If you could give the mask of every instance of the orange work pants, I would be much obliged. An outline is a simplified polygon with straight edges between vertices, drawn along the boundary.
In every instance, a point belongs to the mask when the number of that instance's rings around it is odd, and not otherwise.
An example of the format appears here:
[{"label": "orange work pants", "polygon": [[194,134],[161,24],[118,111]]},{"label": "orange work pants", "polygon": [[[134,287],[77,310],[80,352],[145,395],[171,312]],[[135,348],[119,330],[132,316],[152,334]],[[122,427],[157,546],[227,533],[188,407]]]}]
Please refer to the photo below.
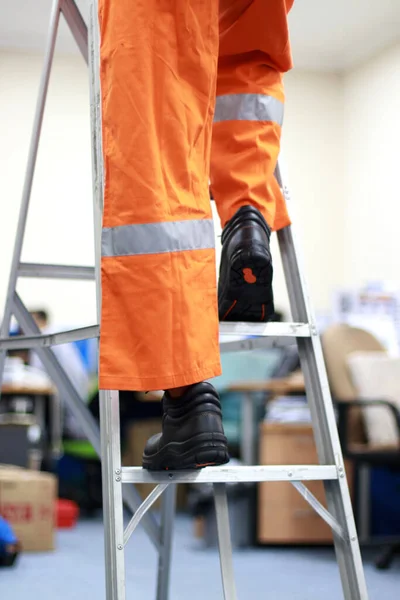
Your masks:
[{"label": "orange work pants", "polygon": [[292,67],[286,15],[294,0],[99,0],[104,171],[105,181],[102,244],[102,305],[100,347],[100,389],[141,390],[165,389],[191,384],[220,374],[214,235],[209,196],[209,178],[222,225],[226,223],[241,206],[251,204],[259,209],[274,230],[289,224],[286,208],[274,175],[279,149],[284,100],[282,74]]}]

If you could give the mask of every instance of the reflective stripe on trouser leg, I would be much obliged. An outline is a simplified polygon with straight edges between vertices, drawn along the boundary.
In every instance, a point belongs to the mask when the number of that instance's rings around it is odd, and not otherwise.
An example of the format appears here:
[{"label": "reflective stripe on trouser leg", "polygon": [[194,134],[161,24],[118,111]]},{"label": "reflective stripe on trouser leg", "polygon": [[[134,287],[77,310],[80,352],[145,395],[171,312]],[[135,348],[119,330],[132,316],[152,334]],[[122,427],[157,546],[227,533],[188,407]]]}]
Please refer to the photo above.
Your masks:
[{"label": "reflective stripe on trouser leg", "polygon": [[120,226],[107,228],[103,228],[102,235],[102,257],[154,254],[190,250],[197,250],[214,248],[215,244],[213,221],[209,219],[191,220],[175,222],[153,223]]},{"label": "reflective stripe on trouser leg", "polygon": [[283,113],[284,107],[283,102],[271,96],[264,94],[228,94],[217,97],[214,119],[214,123],[225,121],[258,121],[271,122],[281,126],[283,122]]},{"label": "reflective stripe on trouser leg", "polygon": [[230,94],[217,97],[216,118],[214,122],[211,164],[211,183],[219,214],[223,226],[242,205],[250,204],[260,210],[271,227],[276,229],[289,224],[283,198],[274,176],[280,146],[281,126],[283,119],[283,102],[266,94]]},{"label": "reflective stripe on trouser leg", "polygon": [[283,197],[274,176],[275,168],[279,152],[283,112],[284,94],[281,74],[291,68],[291,58],[287,24],[287,11],[293,3],[283,0],[237,0],[236,4],[228,0],[221,0],[220,31],[220,56],[218,70],[217,99],[213,132],[210,180],[219,213],[223,226],[242,205],[250,204],[258,208],[264,215],[271,227],[278,229],[290,223]]},{"label": "reflective stripe on trouser leg", "polygon": [[193,0],[175,0],[160,8],[160,3],[100,0],[102,114],[103,122],[103,149],[105,168],[102,275],[102,310],[100,342],[100,387],[108,389],[146,390],[171,388],[194,383],[220,374],[215,260],[208,186],[210,144],[215,96],[218,43],[218,3]]}]

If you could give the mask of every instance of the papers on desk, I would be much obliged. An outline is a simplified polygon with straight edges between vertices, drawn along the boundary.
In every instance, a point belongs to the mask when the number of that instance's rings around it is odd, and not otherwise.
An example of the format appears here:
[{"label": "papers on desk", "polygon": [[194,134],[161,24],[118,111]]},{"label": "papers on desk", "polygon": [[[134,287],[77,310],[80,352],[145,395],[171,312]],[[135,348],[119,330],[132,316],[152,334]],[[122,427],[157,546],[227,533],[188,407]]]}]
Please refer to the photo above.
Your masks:
[{"label": "papers on desk", "polygon": [[15,357],[7,357],[6,359],[3,380],[3,385],[13,386],[35,390],[36,389],[41,390],[44,388],[51,388],[52,384],[51,381],[45,372],[33,367],[25,365],[21,358]]},{"label": "papers on desk", "polygon": [[[292,395],[290,396],[281,396],[268,403],[264,420],[265,422],[286,423],[312,423],[310,408],[308,406],[306,396],[302,395],[297,396]],[[338,413],[336,409],[334,409],[336,422],[338,419]]]},{"label": "papers on desk", "polygon": [[281,396],[268,403],[265,419],[266,422],[295,423],[311,423],[311,416],[305,396]]}]

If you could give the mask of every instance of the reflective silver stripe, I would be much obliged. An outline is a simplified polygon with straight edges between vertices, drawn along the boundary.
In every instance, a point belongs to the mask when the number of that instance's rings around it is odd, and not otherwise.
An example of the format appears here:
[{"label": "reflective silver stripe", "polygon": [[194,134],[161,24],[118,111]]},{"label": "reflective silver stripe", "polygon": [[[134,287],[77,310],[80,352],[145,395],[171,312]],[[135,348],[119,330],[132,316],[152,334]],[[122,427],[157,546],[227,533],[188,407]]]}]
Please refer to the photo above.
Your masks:
[{"label": "reflective silver stripe", "polygon": [[269,95],[257,94],[231,94],[217,97],[214,122],[218,122],[230,120],[267,121],[276,123],[281,126],[283,122],[284,104],[279,100]]},{"label": "reflective silver stripe", "polygon": [[215,243],[213,222],[211,218],[204,220],[191,220],[145,224],[127,225],[110,228],[102,228],[102,256],[107,257],[154,254],[172,252],[214,248]]}]

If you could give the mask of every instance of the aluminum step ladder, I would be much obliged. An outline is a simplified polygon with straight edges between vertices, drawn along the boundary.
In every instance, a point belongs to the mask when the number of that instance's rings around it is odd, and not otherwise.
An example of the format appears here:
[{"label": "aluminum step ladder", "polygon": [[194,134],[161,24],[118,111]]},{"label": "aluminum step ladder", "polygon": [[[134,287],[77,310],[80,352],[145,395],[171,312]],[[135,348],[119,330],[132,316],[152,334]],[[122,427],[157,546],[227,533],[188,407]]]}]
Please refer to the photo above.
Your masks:
[{"label": "aluminum step ladder", "polygon": [[[0,331],[0,384],[3,374],[6,350],[22,348],[34,349],[74,415],[80,422],[89,440],[102,458],[107,600],[125,600],[125,569],[124,548],[140,521],[159,554],[156,600],[169,599],[169,581],[176,485],[180,483],[213,483],[224,600],[236,600],[226,488],[228,482],[285,481],[294,486],[310,505],[332,528],[337,561],[345,600],[367,600],[368,596],[345,471],[320,343],[301,268],[292,226],[277,232],[294,323],[245,324],[221,323],[221,351],[246,350],[297,341],[305,381],[319,460],[319,465],[211,467],[197,471],[149,472],[137,467],[122,467],[119,431],[119,400],[117,391],[100,391],[100,430],[51,350],[50,346],[99,336],[99,326],[95,325],[77,330],[42,336],[16,290],[19,277],[39,277],[96,281],[98,315],[100,307],[100,242],[103,188],[99,67],[99,38],[96,0],[90,0],[89,28],[73,0],[53,0],[48,40],[32,136],[4,315]],[[63,15],[85,60],[89,63],[93,157],[93,179],[96,268],[86,267],[21,263],[21,255],[44,110],[60,15]],[[309,491],[304,482],[318,480],[324,481],[328,510]],[[134,485],[139,483],[153,483],[158,484],[143,503]],[[16,318],[24,335],[18,338],[8,338],[12,315]],[[160,523],[150,509],[159,496],[163,498]],[[123,502],[134,515],[124,529]],[[287,201],[290,196],[277,168],[276,176]]]}]

